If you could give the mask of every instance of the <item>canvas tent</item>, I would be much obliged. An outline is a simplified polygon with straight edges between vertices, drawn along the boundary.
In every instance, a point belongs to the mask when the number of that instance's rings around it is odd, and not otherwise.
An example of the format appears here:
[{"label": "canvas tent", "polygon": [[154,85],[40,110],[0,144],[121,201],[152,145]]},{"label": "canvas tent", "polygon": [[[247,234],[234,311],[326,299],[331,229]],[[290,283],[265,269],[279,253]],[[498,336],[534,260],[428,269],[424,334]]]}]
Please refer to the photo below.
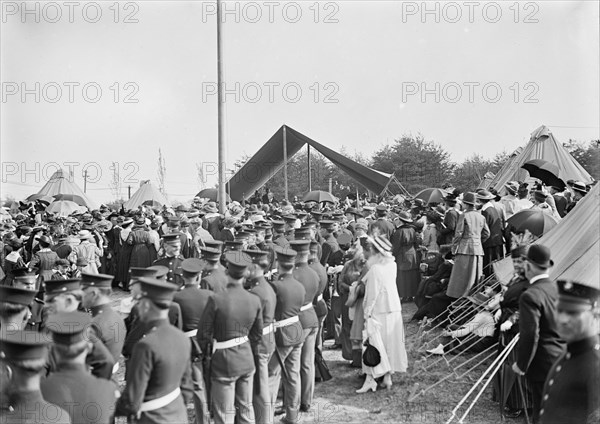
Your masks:
[{"label": "canvas tent", "polygon": [[[379,194],[387,189],[393,176],[373,169],[358,163],[333,150],[328,148],[295,130],[284,125],[265,143],[251,159],[247,161],[229,181],[226,190],[233,200],[241,201],[250,197],[283,167],[286,160],[288,161],[306,144],[311,146],[364,187],[373,192]],[[286,156],[284,161],[284,137],[286,144]]]},{"label": "canvas tent", "polygon": [[88,209],[92,210],[98,208],[97,204],[88,198],[81,188],[76,184],[71,176],[62,170],[57,170],[50,178],[45,185],[41,188],[39,192],[29,197],[37,195],[53,196],[61,194],[71,194],[79,196],[83,199]]},{"label": "canvas tent", "polygon": [[558,177],[566,181],[570,179],[586,182],[591,182],[593,179],[590,175],[573,157],[562,144],[558,142],[548,127],[542,125],[533,132],[529,141],[520,154],[519,154],[512,160],[509,158],[506,165],[499,171],[494,180],[490,183],[489,187],[498,190],[502,189],[505,183],[509,181],[525,181],[529,179],[529,173],[520,167],[526,162],[535,159],[542,159],[558,166],[559,170]]},{"label": "canvas tent", "polygon": [[152,207],[169,206],[169,202],[159,190],[151,184],[149,180],[146,180],[141,182],[139,189],[134,193],[128,201],[124,203],[123,207],[128,210],[133,210],[142,205],[147,205]]},{"label": "canvas tent", "polygon": [[500,176],[509,172],[508,170],[513,169],[513,165],[517,158],[521,153],[523,151],[523,147],[519,147],[509,156],[507,160],[496,174],[490,179],[484,178],[480,184],[479,188],[487,189],[491,187],[495,187],[496,182]]},{"label": "canvas tent", "polygon": [[550,248],[555,263],[550,274],[553,279],[568,279],[595,286],[600,290],[600,184],[597,184],[559,224],[535,242]]}]

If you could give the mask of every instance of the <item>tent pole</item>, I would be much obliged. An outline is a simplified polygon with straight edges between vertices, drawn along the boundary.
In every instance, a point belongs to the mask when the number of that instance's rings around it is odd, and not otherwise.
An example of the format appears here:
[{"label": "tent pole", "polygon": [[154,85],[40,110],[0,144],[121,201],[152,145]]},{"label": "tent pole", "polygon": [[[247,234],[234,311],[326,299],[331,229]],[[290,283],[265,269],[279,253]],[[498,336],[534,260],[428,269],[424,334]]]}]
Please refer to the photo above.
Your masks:
[{"label": "tent pole", "polygon": [[223,110],[224,105],[223,100],[222,65],[222,50],[221,19],[221,1],[217,0],[217,74],[218,96],[218,182],[218,201],[219,213],[225,214],[226,198],[225,175],[225,158],[224,133]]},{"label": "tent pole", "polygon": [[284,189],[285,199],[289,201],[288,188],[288,172],[287,161],[288,163],[287,156],[287,134],[286,127],[284,124],[283,129],[283,148],[284,170]]},{"label": "tent pole", "polygon": [[311,171],[311,159],[310,146],[311,145],[307,144],[307,152],[308,172],[308,190],[309,192],[312,191]]}]

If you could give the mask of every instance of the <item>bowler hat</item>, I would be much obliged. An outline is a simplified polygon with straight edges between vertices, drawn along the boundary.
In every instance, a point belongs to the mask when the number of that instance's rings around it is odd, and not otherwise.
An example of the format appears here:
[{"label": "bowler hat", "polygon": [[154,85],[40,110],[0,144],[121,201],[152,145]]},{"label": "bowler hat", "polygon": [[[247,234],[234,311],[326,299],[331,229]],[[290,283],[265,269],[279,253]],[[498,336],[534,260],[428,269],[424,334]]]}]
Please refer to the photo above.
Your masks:
[{"label": "bowler hat", "polygon": [[476,203],[476,194],[472,192],[467,192],[469,193],[465,193],[463,197],[462,202],[466,204],[473,205],[473,207]]},{"label": "bowler hat", "polygon": [[493,200],[495,197],[490,191],[486,190],[481,190],[476,194],[477,199],[482,200]]},{"label": "bowler hat", "polygon": [[529,262],[535,265],[540,268],[546,269],[551,267],[555,264],[551,258],[551,252],[549,248],[545,246],[537,244],[534,244],[529,247],[526,258],[525,259]]}]

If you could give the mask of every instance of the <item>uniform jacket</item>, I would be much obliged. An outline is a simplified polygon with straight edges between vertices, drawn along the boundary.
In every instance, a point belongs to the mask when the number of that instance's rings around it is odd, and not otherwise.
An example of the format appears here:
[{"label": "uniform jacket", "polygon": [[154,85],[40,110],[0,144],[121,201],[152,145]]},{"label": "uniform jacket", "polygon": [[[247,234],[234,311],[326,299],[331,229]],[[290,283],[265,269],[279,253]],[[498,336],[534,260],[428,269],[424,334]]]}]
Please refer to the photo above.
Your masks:
[{"label": "uniform jacket", "polygon": [[484,256],[483,247],[482,243],[488,239],[490,232],[484,217],[477,211],[466,211],[459,216],[453,240],[453,253],[457,254],[474,255]]},{"label": "uniform jacket", "polygon": [[83,364],[60,364],[56,373],[41,381],[41,390],[45,400],[61,407],[69,413],[73,424],[98,423],[110,424],[114,411],[114,405],[119,393],[116,385],[112,381],[98,378],[91,375]]},{"label": "uniform jacket", "polygon": [[332,234],[329,234],[322,244],[322,253],[320,261],[323,266],[329,265],[333,265],[331,260],[335,253],[339,251],[340,249],[338,242]]},{"label": "uniform jacket", "polygon": [[395,230],[394,224],[385,218],[378,218],[369,225],[369,233],[372,234],[376,228],[381,236],[385,236],[390,241],[392,236]]},{"label": "uniform jacket", "polygon": [[[312,305],[314,300],[317,296],[320,280],[318,274],[308,266],[308,263],[298,263],[295,267],[292,273],[293,278],[300,282],[303,286],[305,290],[304,305]],[[301,324],[304,329],[318,327],[318,319],[313,306],[308,309],[300,312],[299,317]]]},{"label": "uniform jacket", "polygon": [[187,422],[187,413],[184,401],[191,401],[192,391],[191,373],[190,342],[186,336],[178,329],[169,324],[168,320],[157,320],[147,324],[151,328],[143,339],[136,343],[133,349],[132,356],[127,366],[126,379],[127,384],[116,404],[116,416],[129,416],[137,414],[143,402],[158,398],[170,393],[179,387],[182,393],[179,397],[169,404],[156,410],[141,413],[138,423],[150,423]]},{"label": "uniform jacket", "polygon": [[124,321],[120,314],[115,311],[110,304],[96,306],[91,308],[92,320],[93,327],[98,337],[107,348],[112,355],[115,363],[118,362],[122,351],[126,336],[126,329]]},{"label": "uniform jacket", "polygon": [[161,259],[156,260],[152,265],[158,265],[167,267],[170,270],[167,274],[167,281],[178,285],[180,288],[184,283],[182,275],[182,269],[181,265],[184,259],[183,257],[179,256],[177,257],[165,257]]},{"label": "uniform jacket", "polygon": [[[112,375],[112,370],[115,363],[112,355],[108,349],[96,335],[92,331],[90,334],[89,340],[92,344],[92,350],[86,355],[86,365],[90,368],[93,375],[100,378],[110,379]],[[54,349],[51,346],[48,358],[48,373],[51,374],[57,371],[59,367],[58,356]]]},{"label": "uniform jacket", "polygon": [[544,382],[553,363],[564,350],[565,345],[558,335],[556,321],[556,305],[558,297],[558,290],[555,282],[547,278],[543,278],[534,282],[522,293],[519,302],[519,312],[520,316],[519,325],[520,337],[517,354],[517,366],[533,381]]},{"label": "uniform jacket", "polygon": [[[174,297],[174,302],[180,306],[182,318],[182,330],[186,332],[198,329],[201,322],[201,318],[209,299],[213,294],[213,292],[192,286],[185,286],[182,290],[176,293]],[[195,338],[192,341],[192,359],[200,356],[201,352]]]},{"label": "uniform jacket", "polygon": [[[275,321],[281,321],[296,316],[300,315],[300,309],[304,303],[305,295],[305,290],[303,285],[293,278],[292,274],[285,274],[280,276],[274,281],[271,284],[276,294],[277,301],[275,312]],[[290,325],[277,329],[275,337],[277,347],[294,346],[300,344],[304,341],[303,325],[299,321]]]},{"label": "uniform jacket", "polygon": [[[318,289],[317,294],[313,303],[316,315],[319,319],[327,315],[328,311],[326,303],[322,296],[328,284],[328,279],[325,267],[319,262],[315,260],[316,261],[309,261],[309,267],[315,271],[319,277],[319,285]],[[316,299],[321,296],[320,300]]]},{"label": "uniform jacket", "polygon": [[547,377],[543,392],[540,415],[540,419],[543,424],[553,424],[566,423],[575,424],[596,423],[600,422],[600,341],[597,335],[589,338],[568,344],[566,351],[553,365]]},{"label": "uniform jacket", "polygon": [[[274,319],[276,303],[276,295],[273,289],[263,276],[257,279],[253,284],[254,284],[248,291],[258,297],[260,301],[263,321],[263,327],[273,323]],[[259,351],[272,352],[275,346],[274,339],[274,333],[273,332],[262,336],[261,342],[259,345]]]},{"label": "uniform jacket", "polygon": [[262,338],[263,322],[260,301],[258,297],[246,291],[242,286],[229,284],[224,292],[214,294],[209,300],[203,313],[197,337],[198,342],[203,352],[209,352],[209,346],[214,340],[222,342],[248,336],[251,341],[230,348],[217,350],[212,354],[211,365],[211,376],[216,378],[223,377],[233,378],[245,375],[255,371],[254,355]]},{"label": "uniform jacket", "polygon": [[227,276],[223,268],[219,267],[219,268],[212,270],[206,270],[202,272],[202,278],[200,284],[200,288],[212,291],[216,293],[223,292],[228,282]]},{"label": "uniform jacket", "polygon": [[[33,423],[56,424],[71,424],[71,420],[68,412],[43,399],[41,391],[37,390],[36,391],[20,392],[6,399],[3,398],[0,407],[0,421],[4,424],[29,424]],[[50,414],[52,414],[52,419],[49,419]]]}]

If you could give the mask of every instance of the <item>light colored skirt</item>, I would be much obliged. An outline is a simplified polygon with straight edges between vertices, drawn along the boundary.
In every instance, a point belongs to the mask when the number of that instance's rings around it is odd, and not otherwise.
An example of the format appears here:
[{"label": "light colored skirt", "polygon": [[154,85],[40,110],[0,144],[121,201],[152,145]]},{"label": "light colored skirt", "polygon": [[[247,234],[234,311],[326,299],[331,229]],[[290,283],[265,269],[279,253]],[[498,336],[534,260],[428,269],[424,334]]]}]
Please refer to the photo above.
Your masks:
[{"label": "light colored skirt", "polygon": [[467,295],[475,283],[478,282],[482,274],[483,256],[456,254],[455,261],[446,293],[446,295],[455,298],[459,298]]},{"label": "light colored skirt", "polygon": [[369,367],[363,364],[363,372],[370,374],[375,378],[381,377],[387,373],[402,372],[406,372],[408,364],[402,315],[401,311],[386,313],[374,313],[373,317],[376,321],[374,326],[369,320],[365,321],[365,326],[364,337],[369,339],[370,344],[377,348],[381,357],[381,361],[376,367]]}]

